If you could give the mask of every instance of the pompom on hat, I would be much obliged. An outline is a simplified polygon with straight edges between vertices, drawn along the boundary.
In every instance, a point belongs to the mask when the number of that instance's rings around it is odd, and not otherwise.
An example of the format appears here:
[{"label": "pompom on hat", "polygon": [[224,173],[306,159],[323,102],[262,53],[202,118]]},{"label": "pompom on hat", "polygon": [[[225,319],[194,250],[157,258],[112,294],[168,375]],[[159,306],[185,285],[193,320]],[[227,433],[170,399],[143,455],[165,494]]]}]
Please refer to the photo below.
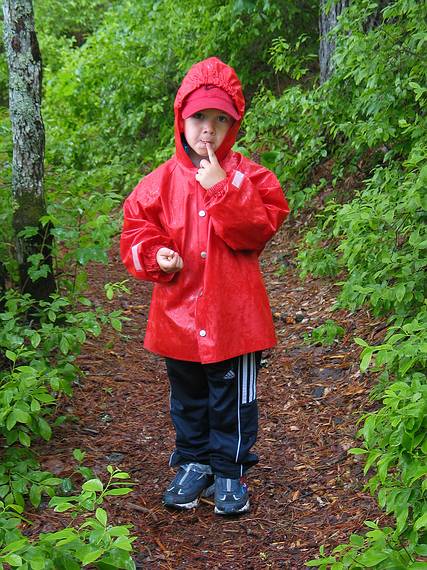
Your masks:
[{"label": "pompom on hat", "polygon": [[213,85],[204,85],[190,93],[184,100],[182,108],[182,118],[186,119],[192,115],[204,109],[217,109],[226,113],[236,120],[240,119],[240,115],[236,109],[232,98],[222,89]]}]

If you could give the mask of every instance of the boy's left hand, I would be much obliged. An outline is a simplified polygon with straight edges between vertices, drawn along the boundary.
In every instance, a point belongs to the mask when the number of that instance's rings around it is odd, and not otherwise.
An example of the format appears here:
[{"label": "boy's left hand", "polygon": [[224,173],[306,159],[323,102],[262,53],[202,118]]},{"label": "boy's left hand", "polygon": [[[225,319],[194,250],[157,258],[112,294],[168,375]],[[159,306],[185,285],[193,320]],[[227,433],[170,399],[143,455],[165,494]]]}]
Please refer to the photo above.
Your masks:
[{"label": "boy's left hand", "polygon": [[208,189],[227,177],[226,172],[221,167],[210,142],[206,144],[209,160],[203,159],[200,162],[199,168],[195,177],[204,189]]}]

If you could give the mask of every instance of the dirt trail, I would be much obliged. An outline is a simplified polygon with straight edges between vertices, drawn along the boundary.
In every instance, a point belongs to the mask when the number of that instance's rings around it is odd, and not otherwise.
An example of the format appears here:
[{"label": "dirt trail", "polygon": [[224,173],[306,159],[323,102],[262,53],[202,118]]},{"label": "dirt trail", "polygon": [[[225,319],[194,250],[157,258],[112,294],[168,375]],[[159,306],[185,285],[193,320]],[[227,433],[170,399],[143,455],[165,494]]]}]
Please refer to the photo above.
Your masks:
[{"label": "dirt trail", "polygon": [[[108,303],[123,309],[129,318],[120,338],[111,332],[89,342],[78,361],[85,375],[62,411],[77,416],[78,421],[57,428],[53,440],[41,450],[44,467],[64,476],[70,472],[72,450],[78,447],[87,452],[87,462],[103,478],[107,464],[114,464],[131,473],[137,484],[135,492],[110,504],[109,509],[115,524],[130,522],[135,525],[137,567],[147,569],[251,569],[278,568],[302,570],[306,560],[316,556],[320,544],[335,545],[348,538],[351,532],[361,530],[364,520],[379,517],[374,500],[362,491],[362,462],[346,453],[355,444],[356,420],[368,406],[369,378],[359,375],[358,355],[352,340],[355,335],[371,338],[379,328],[363,310],[351,315],[343,311],[330,313],[338,289],[329,281],[310,279],[301,284],[292,265],[294,227],[288,223],[269,245],[262,258],[262,265],[272,305],[279,341],[277,349],[264,354],[264,366],[259,377],[260,431],[257,446],[261,461],[248,475],[252,505],[251,513],[239,518],[222,518],[214,515],[212,502],[205,501],[197,509],[187,512],[169,512],[161,504],[162,493],[173,472],[167,465],[173,442],[173,432],[168,412],[168,385],[162,359],[143,351],[142,341],[149,305],[150,285],[131,281],[132,295]],[[309,347],[303,343],[302,334],[324,322],[329,317],[337,321],[347,330],[344,339],[330,347]],[[92,270],[92,299],[104,304],[103,284],[108,281],[121,281],[127,277],[115,248],[109,267],[95,266]],[[57,526],[58,517],[44,511],[38,516],[32,532],[46,531]],[[276,272],[284,261],[288,263],[286,272],[280,278]]]}]

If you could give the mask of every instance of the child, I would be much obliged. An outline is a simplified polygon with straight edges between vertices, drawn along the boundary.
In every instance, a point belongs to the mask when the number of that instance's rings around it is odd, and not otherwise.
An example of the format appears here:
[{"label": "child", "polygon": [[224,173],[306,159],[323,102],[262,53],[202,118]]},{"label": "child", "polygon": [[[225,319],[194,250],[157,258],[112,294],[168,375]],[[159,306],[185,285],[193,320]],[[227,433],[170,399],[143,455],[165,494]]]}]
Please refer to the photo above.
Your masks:
[{"label": "child", "polygon": [[243,116],[245,103],[240,83],[233,69],[216,58],[212,57],[193,66],[184,78],[175,98],[175,155],[139,182],[124,204],[124,224],[121,241],[121,254],[128,271],[137,278],[155,282],[144,345],[149,350],[165,357],[171,390],[170,411],[176,434],[176,447],[171,456],[170,465],[180,467],[163,497],[165,506],[186,509],[197,506],[200,495],[215,492],[215,512],[219,514],[236,514],[249,510],[248,490],[240,477],[259,460],[250,450],[256,440],[258,417],[256,394],[256,382],[262,351],[276,344],[271,312],[258,262],[258,256],[290,211],[278,181],[273,173],[232,150]]}]

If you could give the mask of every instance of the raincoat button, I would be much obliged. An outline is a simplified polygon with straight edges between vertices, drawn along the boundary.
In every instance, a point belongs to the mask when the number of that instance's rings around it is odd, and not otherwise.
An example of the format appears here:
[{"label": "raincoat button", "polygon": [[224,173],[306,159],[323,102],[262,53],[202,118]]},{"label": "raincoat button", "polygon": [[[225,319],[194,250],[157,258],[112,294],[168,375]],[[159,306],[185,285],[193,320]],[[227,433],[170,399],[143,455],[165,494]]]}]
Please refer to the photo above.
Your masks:
[{"label": "raincoat button", "polygon": [[205,337],[207,333],[206,332],[205,330],[200,330],[199,334],[201,337]]},{"label": "raincoat button", "polygon": [[205,217],[206,216],[206,212],[204,210],[200,210],[199,212],[199,216],[201,217]]},{"label": "raincoat button", "polygon": [[205,259],[207,257],[207,253],[204,251],[202,251],[201,254],[200,254],[203,259]]}]

